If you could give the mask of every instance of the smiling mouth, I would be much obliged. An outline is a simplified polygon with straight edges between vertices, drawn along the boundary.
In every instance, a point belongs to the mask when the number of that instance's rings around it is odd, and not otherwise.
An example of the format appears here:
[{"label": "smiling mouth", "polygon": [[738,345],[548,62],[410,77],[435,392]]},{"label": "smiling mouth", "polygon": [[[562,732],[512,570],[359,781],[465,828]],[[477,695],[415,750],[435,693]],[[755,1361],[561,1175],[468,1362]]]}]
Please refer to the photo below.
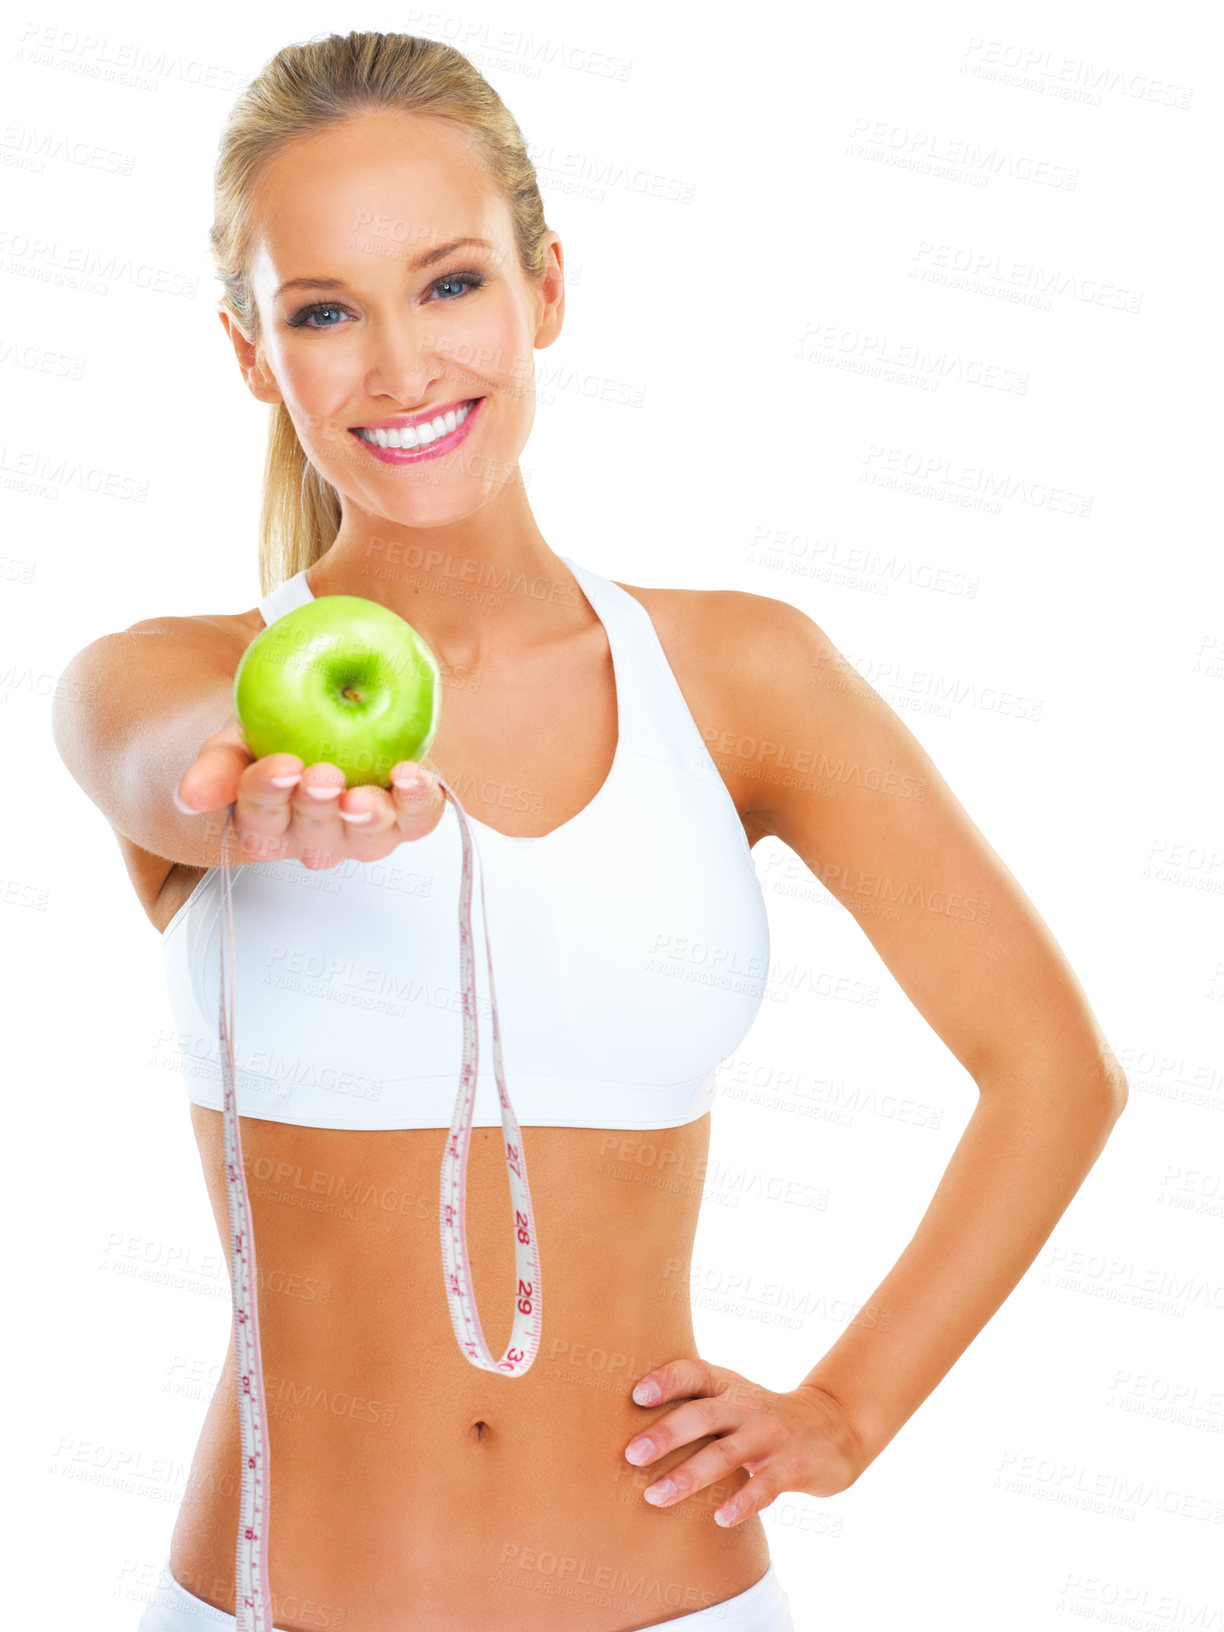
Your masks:
[{"label": "smiling mouth", "polygon": [[456,430],[468,416],[479,399],[471,399],[455,409],[413,426],[383,429],[379,428],[351,427],[352,432],[360,439],[380,448],[407,451],[425,447]]}]

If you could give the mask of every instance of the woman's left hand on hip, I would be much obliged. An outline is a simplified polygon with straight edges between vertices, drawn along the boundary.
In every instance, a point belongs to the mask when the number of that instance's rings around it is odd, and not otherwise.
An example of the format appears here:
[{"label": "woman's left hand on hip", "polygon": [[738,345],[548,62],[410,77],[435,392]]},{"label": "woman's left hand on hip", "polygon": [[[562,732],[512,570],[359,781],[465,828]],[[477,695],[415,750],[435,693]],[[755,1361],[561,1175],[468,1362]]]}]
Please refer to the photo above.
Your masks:
[{"label": "woman's left hand on hip", "polygon": [[[730,1370],[694,1357],[682,1357],[654,1369],[639,1380],[632,1395],[636,1403],[649,1406],[681,1401],[656,1419],[626,1446],[626,1459],[638,1467],[652,1463],[674,1450],[710,1435],[720,1436],[671,1468],[644,1493],[652,1505],[670,1506],[744,1469],[749,1476],[747,1483],[717,1509],[714,1518],[722,1526],[733,1526],[770,1505],[786,1489],[824,1498],[848,1489],[867,1464],[855,1426],[835,1397],[809,1382],[787,1392],[774,1392]],[[657,1385],[659,1393],[655,1400],[642,1400],[638,1393],[647,1382]]]}]

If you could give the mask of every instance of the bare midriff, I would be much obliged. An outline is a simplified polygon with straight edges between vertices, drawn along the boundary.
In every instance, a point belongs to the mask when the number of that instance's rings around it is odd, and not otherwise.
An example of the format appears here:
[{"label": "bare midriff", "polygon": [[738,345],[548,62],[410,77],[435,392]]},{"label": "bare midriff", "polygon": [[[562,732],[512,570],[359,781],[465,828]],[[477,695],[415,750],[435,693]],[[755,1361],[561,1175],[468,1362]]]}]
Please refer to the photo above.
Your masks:
[{"label": "bare midriff", "polygon": [[[276,1627],[298,1632],[485,1632],[523,1626],[543,1632],[632,1632],[725,1601],[756,1583],[769,1567],[768,1541],[758,1515],[724,1530],[713,1512],[748,1480],[743,1470],[662,1510],[644,1501],[645,1488],[715,1437],[699,1437],[642,1469],[625,1461],[625,1446],[675,1403],[639,1408],[630,1390],[649,1369],[696,1352],[688,1282],[711,1126],[709,1114],[677,1128],[633,1131],[527,1126],[522,1131],[541,1257],[544,1334],[531,1371],[515,1379],[474,1367],[458,1350],[442,1282],[437,1196],[446,1128],[352,1131],[241,1118],[243,1153],[253,1217],[270,1447],[269,1573]],[[171,1546],[171,1572],[188,1591],[232,1614],[241,1469],[232,1344],[206,1417]],[[468,1166],[467,1239],[478,1310],[488,1347],[499,1358],[509,1341],[516,1268],[502,1129],[474,1128]],[[190,1107],[218,1229],[229,1253],[220,1112]]]}]

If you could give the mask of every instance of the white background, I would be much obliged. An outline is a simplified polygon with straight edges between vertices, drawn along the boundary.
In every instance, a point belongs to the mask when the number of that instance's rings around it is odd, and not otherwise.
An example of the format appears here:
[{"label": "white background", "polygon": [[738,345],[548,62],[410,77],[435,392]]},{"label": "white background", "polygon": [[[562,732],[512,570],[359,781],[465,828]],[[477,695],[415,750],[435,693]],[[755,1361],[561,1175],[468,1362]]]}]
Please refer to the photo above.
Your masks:
[{"label": "white background", "polygon": [[[554,549],[620,582],[748,589],[802,606],[903,716],[1054,931],[1129,1075],[1131,1101],[1104,1154],[1022,1283],[947,1378],[851,1491],[826,1501],[784,1494],[764,1516],[798,1628],[1026,1632],[1083,1622],[1217,1625],[1223,1530],[1224,1085],[1219,728],[1224,666],[1218,513],[1218,254],[1219,98],[1202,6],[883,5],[779,14],[635,4],[576,9],[523,1],[466,10],[300,5],[146,13],[131,5],[18,10],[4,26],[3,487],[4,928],[11,1340],[6,1394],[11,1516],[10,1622],[130,1630],[166,1549],[209,1389],[172,1390],[184,1375],[215,1380],[230,1320],[224,1269],[171,1050],[157,936],[137,904],[107,823],[66,772],[49,735],[55,677],[90,639],[149,616],[250,608],[265,411],[245,394],[217,318],[207,242],[215,145],[235,93],[282,44],[352,27],[424,32],[464,48],[508,102],[530,142],[570,276],[565,334],[538,358],[539,411],[523,462],[538,520]],[[878,987],[872,1006],[802,993],[769,1003],[722,1075],[693,1287],[700,1352],[772,1387],[791,1387],[814,1366],[910,1239],[972,1108],[974,1084],[909,1004],[856,923],[820,886],[780,893],[792,854],[770,839],[754,852],[769,906],[775,995],[796,968]],[[769,1199],[797,1185],[814,1206]]]}]

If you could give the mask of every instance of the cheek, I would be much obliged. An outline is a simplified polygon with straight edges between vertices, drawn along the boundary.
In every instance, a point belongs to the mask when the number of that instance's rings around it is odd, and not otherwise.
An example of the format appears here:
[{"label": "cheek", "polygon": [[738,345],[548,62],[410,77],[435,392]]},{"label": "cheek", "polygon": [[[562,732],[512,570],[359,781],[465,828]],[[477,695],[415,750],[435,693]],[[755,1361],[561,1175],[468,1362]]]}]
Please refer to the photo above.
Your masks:
[{"label": "cheek", "polygon": [[514,312],[492,310],[481,314],[463,336],[466,354],[459,359],[481,378],[501,384],[521,382],[524,368],[531,369],[532,350],[524,335],[518,315]]},{"label": "cheek", "polygon": [[337,414],[342,421],[344,408],[360,389],[361,373],[354,357],[342,355],[344,348],[320,346],[309,351],[287,352],[276,374],[288,404],[309,424],[329,424]]}]

